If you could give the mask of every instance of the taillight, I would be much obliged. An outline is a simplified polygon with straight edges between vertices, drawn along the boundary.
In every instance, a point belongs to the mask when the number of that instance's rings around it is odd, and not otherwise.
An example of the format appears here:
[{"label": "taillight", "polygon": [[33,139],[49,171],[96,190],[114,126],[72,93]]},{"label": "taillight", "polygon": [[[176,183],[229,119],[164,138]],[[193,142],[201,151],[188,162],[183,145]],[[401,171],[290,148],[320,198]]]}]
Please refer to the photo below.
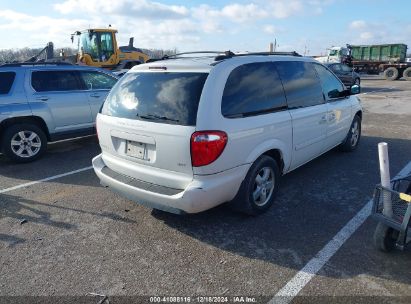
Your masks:
[{"label": "taillight", "polygon": [[192,166],[197,167],[204,166],[209,164],[213,162],[220,156],[224,149],[226,145],[228,138],[226,133],[221,131],[202,131],[193,133],[191,137],[191,152]]}]

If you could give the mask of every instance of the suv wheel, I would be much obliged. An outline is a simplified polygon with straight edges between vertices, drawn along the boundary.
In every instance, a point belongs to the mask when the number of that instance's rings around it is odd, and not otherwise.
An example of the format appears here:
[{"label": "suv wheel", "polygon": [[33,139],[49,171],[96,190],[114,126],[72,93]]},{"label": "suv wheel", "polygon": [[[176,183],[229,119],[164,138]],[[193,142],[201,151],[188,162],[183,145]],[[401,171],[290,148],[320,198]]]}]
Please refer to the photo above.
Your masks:
[{"label": "suv wheel", "polygon": [[361,133],[361,118],[357,115],[355,115],[355,116],[352,123],[346,138],[344,142],[340,145],[340,149],[345,152],[349,152],[354,151],[357,147],[360,141]]},{"label": "suv wheel", "polygon": [[278,192],[278,187],[280,176],[279,169],[276,161],[271,157],[264,155],[255,161],[249,170],[235,198],[231,203],[231,206],[236,210],[251,215],[258,215],[268,210],[273,203],[277,192]]},{"label": "suv wheel", "polygon": [[17,124],[11,126],[6,129],[3,135],[2,145],[4,154],[13,161],[21,163],[30,162],[36,159],[42,155],[45,151],[47,146],[47,139],[45,134],[42,129],[35,125],[31,124]]}]

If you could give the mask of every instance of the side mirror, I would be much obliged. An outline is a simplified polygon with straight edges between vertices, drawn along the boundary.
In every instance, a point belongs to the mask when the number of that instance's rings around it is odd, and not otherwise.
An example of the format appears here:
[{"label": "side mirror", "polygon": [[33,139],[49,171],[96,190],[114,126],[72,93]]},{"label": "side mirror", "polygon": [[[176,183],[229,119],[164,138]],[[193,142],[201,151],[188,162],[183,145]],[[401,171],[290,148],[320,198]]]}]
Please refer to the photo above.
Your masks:
[{"label": "side mirror", "polygon": [[358,85],[353,85],[352,87],[351,85],[350,91],[350,95],[355,95],[360,93],[360,86]]}]

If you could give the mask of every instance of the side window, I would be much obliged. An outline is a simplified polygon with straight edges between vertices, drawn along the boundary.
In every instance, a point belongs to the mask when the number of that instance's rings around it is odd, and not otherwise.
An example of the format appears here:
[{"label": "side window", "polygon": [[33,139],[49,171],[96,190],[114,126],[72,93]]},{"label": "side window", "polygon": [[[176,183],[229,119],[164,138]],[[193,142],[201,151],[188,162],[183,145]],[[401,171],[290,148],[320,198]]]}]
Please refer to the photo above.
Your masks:
[{"label": "side window", "polygon": [[314,64],[314,66],[317,72],[320,79],[323,90],[324,93],[327,98],[328,99],[337,98],[341,96],[341,94],[340,94],[344,89],[344,87],[340,80],[328,70],[324,67],[318,64]]},{"label": "side window", "polygon": [[117,81],[118,80],[110,76],[103,73],[91,71],[81,71],[80,73],[83,80],[87,89],[94,90],[102,89],[106,89],[108,90],[112,88]]},{"label": "side window", "polygon": [[286,108],[286,102],[281,81],[274,67],[273,63],[268,62],[245,64],[234,69],[229,76],[224,90],[221,108],[223,116],[228,117],[255,115],[264,112],[278,111]]},{"label": "side window", "polygon": [[1,72],[0,75],[0,95],[7,94],[9,93],[13,84],[16,74],[13,72]]},{"label": "side window", "polygon": [[102,60],[105,61],[109,59],[114,53],[114,51],[112,37],[111,33],[102,33],[101,36],[101,44]]},{"label": "side window", "polygon": [[78,77],[78,73],[74,71],[33,71],[32,74],[32,78],[31,80],[32,86],[37,92],[56,91],[65,91],[82,90],[83,88],[80,82]]},{"label": "side window", "polygon": [[319,79],[311,63],[299,61],[287,61],[283,62],[276,62],[275,64],[278,72],[282,80],[287,100],[288,106],[290,109],[313,106],[324,103],[324,99]]}]

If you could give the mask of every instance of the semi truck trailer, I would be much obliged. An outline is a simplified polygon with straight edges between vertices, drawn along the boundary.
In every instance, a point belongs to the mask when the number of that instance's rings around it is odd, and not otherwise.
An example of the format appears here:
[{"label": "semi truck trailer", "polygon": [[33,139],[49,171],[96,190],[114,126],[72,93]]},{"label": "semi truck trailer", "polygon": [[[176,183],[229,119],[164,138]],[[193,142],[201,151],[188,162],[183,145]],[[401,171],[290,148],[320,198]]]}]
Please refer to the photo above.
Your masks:
[{"label": "semi truck trailer", "polygon": [[403,44],[391,44],[369,45],[348,45],[345,47],[333,47],[327,50],[327,56],[317,57],[317,60],[324,63],[338,62],[345,63],[349,65],[359,72],[364,72],[370,74],[378,74],[382,72],[387,80],[396,80],[402,77],[407,80],[411,80],[411,62],[406,61],[407,45]]}]

